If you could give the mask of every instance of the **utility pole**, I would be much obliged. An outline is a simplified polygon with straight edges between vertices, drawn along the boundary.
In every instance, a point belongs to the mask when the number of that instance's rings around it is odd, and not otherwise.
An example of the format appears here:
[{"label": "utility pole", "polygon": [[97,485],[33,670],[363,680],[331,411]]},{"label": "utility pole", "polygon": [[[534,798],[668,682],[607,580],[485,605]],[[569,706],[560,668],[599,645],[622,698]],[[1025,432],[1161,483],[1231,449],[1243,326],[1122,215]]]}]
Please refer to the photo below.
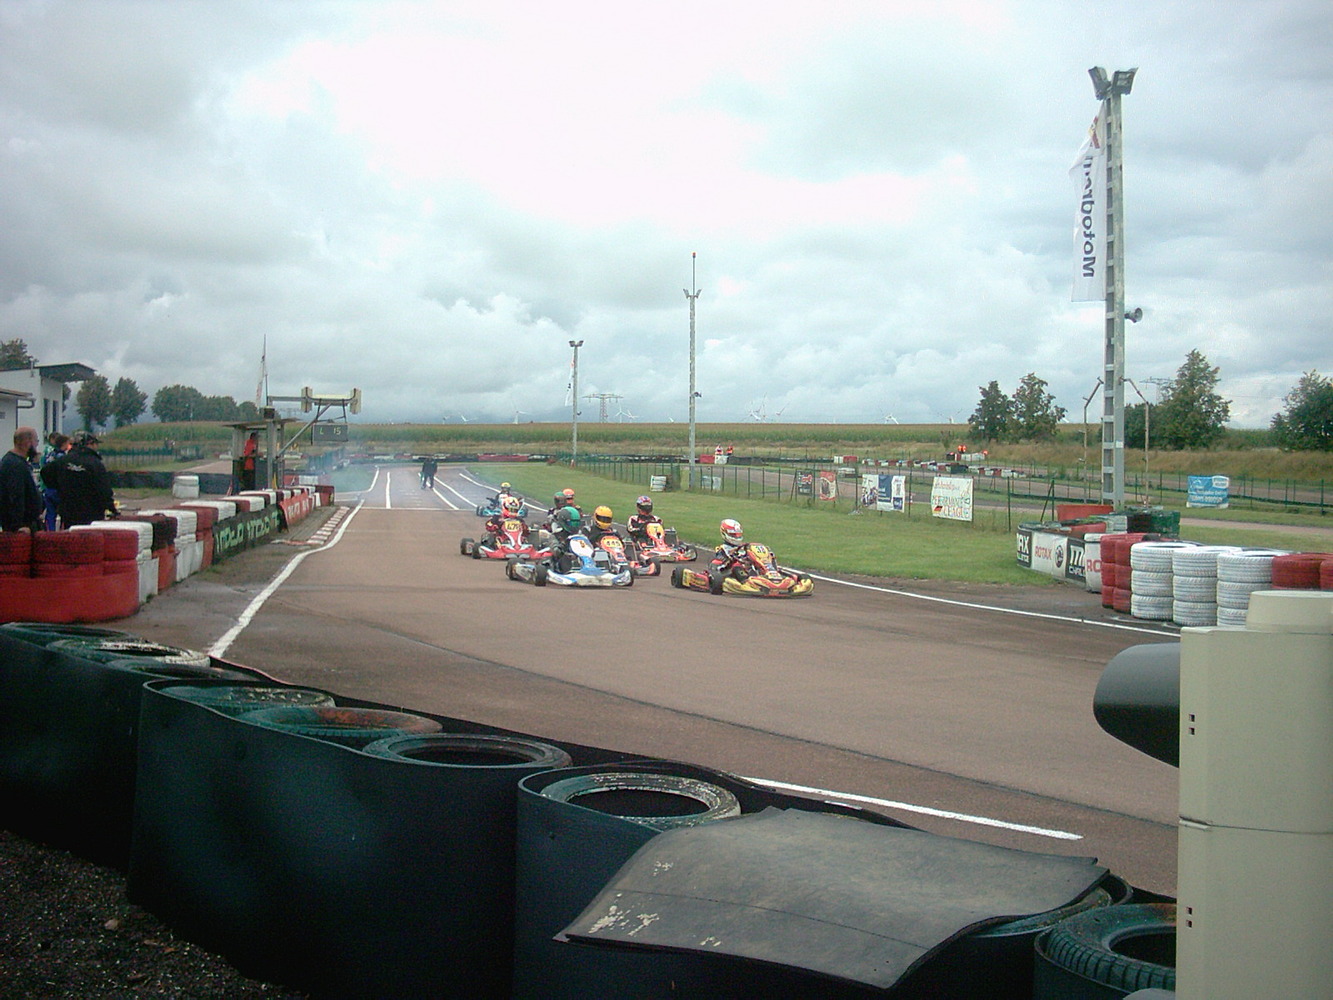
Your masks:
[{"label": "utility pole", "polygon": [[688,415],[689,427],[688,488],[692,489],[696,481],[696,402],[698,395],[696,388],[696,304],[699,293],[695,279],[697,252],[692,252],[692,266],[691,289],[683,290],[689,302],[689,386]]},{"label": "utility pole", "polygon": [[611,393],[593,393],[585,396],[585,398],[599,401],[599,422],[604,423],[608,421],[608,401],[614,399],[618,400],[624,398],[623,394]]},{"label": "utility pole", "polygon": [[1125,316],[1123,180],[1123,145],[1121,97],[1130,93],[1137,69],[1118,70],[1109,78],[1102,66],[1089,69],[1096,97],[1104,103],[1107,175],[1107,263],[1102,430],[1102,501],[1120,508],[1124,501],[1124,394],[1125,349],[1124,330]]},{"label": "utility pole", "polygon": [[579,414],[578,403],[579,396],[578,389],[578,350],[584,344],[583,340],[569,340],[569,345],[573,350],[572,368],[571,409],[572,440],[571,467],[576,465],[578,445],[578,418]]}]

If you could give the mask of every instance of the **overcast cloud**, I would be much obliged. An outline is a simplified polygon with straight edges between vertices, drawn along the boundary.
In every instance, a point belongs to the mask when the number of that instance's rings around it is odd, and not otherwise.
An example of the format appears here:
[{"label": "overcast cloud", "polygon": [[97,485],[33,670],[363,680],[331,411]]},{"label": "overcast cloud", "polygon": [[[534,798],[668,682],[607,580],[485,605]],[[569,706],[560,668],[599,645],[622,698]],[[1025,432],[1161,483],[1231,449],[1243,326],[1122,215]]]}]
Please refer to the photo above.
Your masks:
[{"label": "overcast cloud", "polygon": [[1303,370],[1333,371],[1330,194],[1333,187],[1333,10],[1325,0],[1163,0],[1150,6],[1049,0],[949,2],[401,3],[210,0],[0,0],[0,339],[23,338],[42,363],[84,361],[113,382],[127,375],[149,394],[173,382],[253,400],[265,338],[271,394],[364,392],[366,420],[568,420],[569,340],[580,339],[580,393],[619,393],[609,411],[657,421],[687,417],[690,254],[697,251],[699,420],[742,421],[753,408],[784,421],[965,421],[990,379],[1009,391],[1034,370],[1076,420],[1102,369],[1101,305],[1070,302],[1074,190],[1067,172],[1097,107],[1087,68],[1140,69],[1125,105],[1127,304],[1146,313],[1127,333],[1127,374],[1138,382],[1172,376],[1192,348],[1219,367],[1236,426],[1265,426]]}]

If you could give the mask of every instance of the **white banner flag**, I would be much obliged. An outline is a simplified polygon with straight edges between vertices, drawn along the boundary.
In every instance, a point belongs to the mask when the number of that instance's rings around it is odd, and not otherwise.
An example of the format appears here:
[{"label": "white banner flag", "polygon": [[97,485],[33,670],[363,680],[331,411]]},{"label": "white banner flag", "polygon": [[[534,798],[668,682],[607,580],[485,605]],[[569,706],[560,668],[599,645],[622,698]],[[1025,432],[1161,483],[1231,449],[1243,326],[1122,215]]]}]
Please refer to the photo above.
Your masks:
[{"label": "white banner flag", "polygon": [[1075,261],[1072,301],[1103,300],[1106,296],[1107,248],[1107,160],[1105,148],[1104,105],[1088,129],[1088,134],[1069,173],[1079,193],[1074,239]]}]

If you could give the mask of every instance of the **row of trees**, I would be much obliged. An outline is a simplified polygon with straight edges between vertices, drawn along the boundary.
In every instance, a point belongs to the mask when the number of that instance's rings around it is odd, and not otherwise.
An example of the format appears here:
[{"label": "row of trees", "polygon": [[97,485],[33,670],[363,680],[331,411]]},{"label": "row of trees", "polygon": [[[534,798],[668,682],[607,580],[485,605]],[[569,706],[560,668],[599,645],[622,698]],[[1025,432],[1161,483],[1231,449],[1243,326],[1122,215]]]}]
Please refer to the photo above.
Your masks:
[{"label": "row of trees", "polygon": [[[1174,379],[1162,386],[1160,401],[1154,404],[1145,402],[1125,407],[1125,442],[1130,447],[1144,447],[1146,431],[1149,445],[1169,449],[1208,448],[1221,439],[1230,415],[1230,403],[1218,394],[1219,368],[1210,365],[1202,352],[1190,351]],[[1033,373],[1024,376],[1012,396],[1006,396],[996,380],[981,388],[980,402],[968,421],[974,434],[989,441],[1040,441],[1052,439],[1066,412],[1047,390],[1047,383]]]}]

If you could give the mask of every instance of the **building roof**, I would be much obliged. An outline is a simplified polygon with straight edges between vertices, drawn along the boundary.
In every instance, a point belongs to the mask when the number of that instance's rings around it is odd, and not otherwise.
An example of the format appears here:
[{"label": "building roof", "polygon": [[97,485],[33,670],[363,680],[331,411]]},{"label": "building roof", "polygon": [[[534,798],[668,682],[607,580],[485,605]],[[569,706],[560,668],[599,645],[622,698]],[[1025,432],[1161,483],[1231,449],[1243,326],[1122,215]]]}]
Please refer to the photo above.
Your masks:
[{"label": "building roof", "polygon": [[80,382],[92,378],[97,374],[95,369],[81,363],[66,363],[50,365],[16,366],[0,369],[0,371],[26,371],[33,367],[41,377],[63,382]]}]

